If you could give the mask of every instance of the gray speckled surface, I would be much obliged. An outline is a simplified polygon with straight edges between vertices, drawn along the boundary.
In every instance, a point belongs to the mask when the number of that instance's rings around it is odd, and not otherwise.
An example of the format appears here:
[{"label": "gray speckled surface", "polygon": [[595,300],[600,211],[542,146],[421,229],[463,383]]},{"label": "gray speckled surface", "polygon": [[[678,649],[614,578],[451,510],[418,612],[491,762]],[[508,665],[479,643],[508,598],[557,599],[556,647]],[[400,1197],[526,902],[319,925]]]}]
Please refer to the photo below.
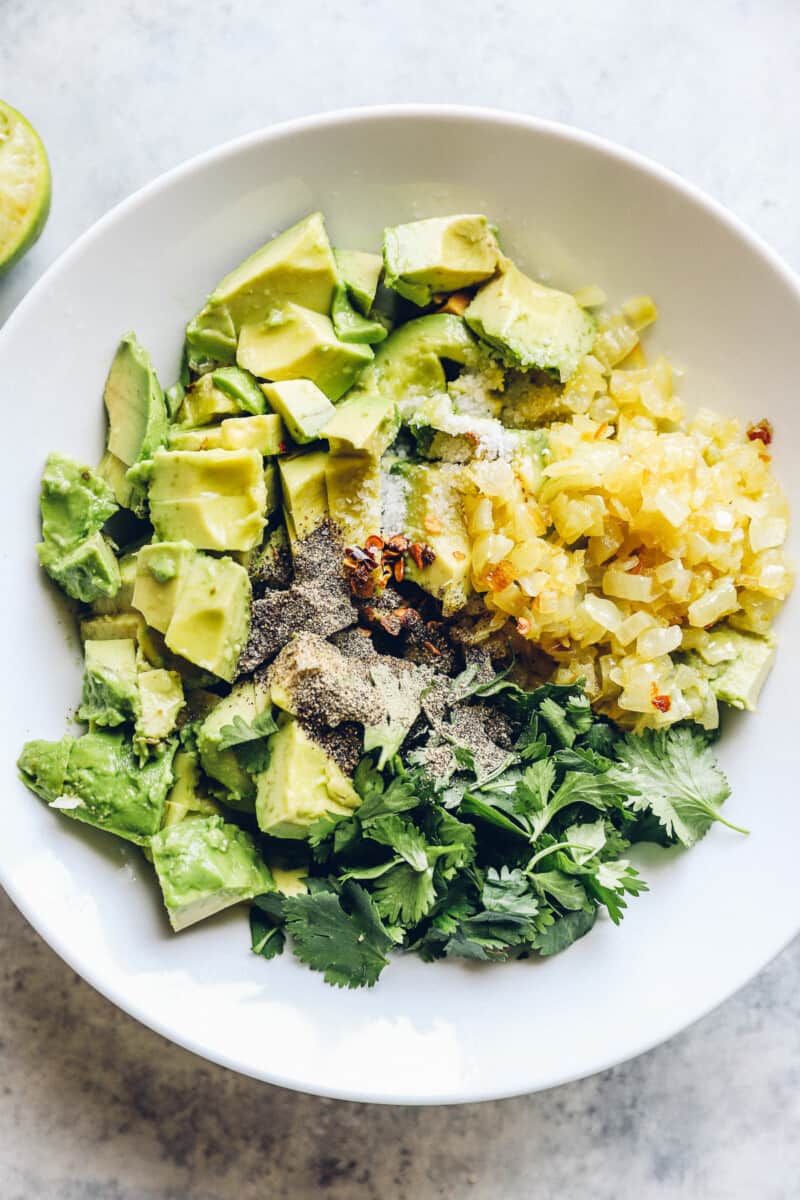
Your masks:
[{"label": "gray speckled surface", "polygon": [[[52,218],[38,246],[0,286],[1,321],[54,256],[108,207],[167,167],[221,140],[289,116],[353,104],[415,100],[489,104],[567,121],[609,136],[664,162],[719,197],[800,267],[796,133],[800,28],[795,0],[678,0],[657,7],[634,0],[497,0],[480,6],[441,0],[264,3],[164,0],[158,6],[127,0],[0,0],[0,93],[34,119],[50,149],[56,182]],[[631,1064],[547,1094],[480,1106],[431,1110],[370,1108],[295,1095],[239,1078],[172,1047],[115,1010],[57,960],[3,898],[0,902],[0,1196],[5,1200],[247,1200],[251,1197],[412,1197],[663,1198],[794,1200],[800,1191],[800,946],[796,943],[734,999],[686,1033]]]}]

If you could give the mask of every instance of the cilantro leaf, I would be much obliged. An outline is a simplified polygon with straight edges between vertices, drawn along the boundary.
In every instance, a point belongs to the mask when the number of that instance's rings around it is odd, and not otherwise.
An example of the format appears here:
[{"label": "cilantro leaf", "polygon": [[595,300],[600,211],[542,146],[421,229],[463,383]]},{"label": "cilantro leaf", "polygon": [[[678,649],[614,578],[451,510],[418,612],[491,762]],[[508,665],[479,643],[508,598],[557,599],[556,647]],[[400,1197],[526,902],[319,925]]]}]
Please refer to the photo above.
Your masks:
[{"label": "cilantro leaf", "polygon": [[265,770],[268,765],[270,754],[267,738],[277,730],[277,725],[273,719],[271,709],[259,714],[249,725],[238,713],[234,716],[232,722],[220,728],[217,745],[220,750],[230,749],[234,751],[243,768],[249,772],[255,774]]},{"label": "cilantro leaf", "polygon": [[467,918],[458,923],[456,930],[447,940],[444,951],[448,957],[460,957],[485,961],[502,961],[517,953],[527,943],[531,943],[538,935],[532,920],[528,917],[511,913],[483,912]]},{"label": "cilantro leaf", "polygon": [[510,870],[507,866],[503,866],[499,872],[494,868],[489,868],[481,895],[484,907],[488,912],[503,913],[511,913],[519,916],[530,917],[536,916],[540,907],[539,901],[530,889],[530,881],[523,871],[519,869]]},{"label": "cilantro leaf", "polygon": [[591,908],[574,911],[556,919],[552,925],[538,933],[535,942],[535,947],[542,956],[548,957],[560,952],[590,931],[595,922],[597,910],[593,905]]},{"label": "cilantro leaf", "polygon": [[268,893],[255,898],[250,908],[249,916],[251,936],[251,948],[253,952],[266,959],[271,959],[281,954],[285,944],[283,908],[283,897],[277,893]]},{"label": "cilantro leaf", "polygon": [[718,809],[730,794],[730,787],[710,748],[707,733],[685,726],[660,730],[646,730],[641,734],[627,734],[617,743],[616,752],[620,765],[609,772],[609,776],[633,785],[639,793],[629,798],[628,804],[636,812],[649,810],[658,817],[668,834],[689,848],[703,837],[714,821],[718,821],[739,832],[747,832],[725,820]]},{"label": "cilantro leaf", "polygon": [[380,915],[393,923],[400,921],[405,925],[415,925],[431,910],[436,898],[432,866],[427,866],[422,870],[416,870],[406,862],[401,862],[374,881],[374,901]]},{"label": "cilantro leaf", "polygon": [[381,844],[389,846],[415,871],[424,871],[428,866],[427,843],[422,833],[408,821],[395,814],[388,814],[370,821],[365,825],[364,832],[366,837]]},{"label": "cilantro leaf", "polygon": [[425,798],[424,791],[423,774],[419,769],[393,778],[389,784],[379,790],[374,782],[370,782],[361,806],[356,812],[362,827],[382,816],[410,811],[418,808]]},{"label": "cilantro leaf", "polygon": [[614,924],[619,924],[627,904],[624,898],[626,893],[635,896],[648,889],[647,885],[639,876],[635,868],[625,859],[598,864],[595,875],[587,879],[587,885],[599,901],[604,904]]},{"label": "cilantro leaf", "polygon": [[[293,954],[313,969],[323,973],[326,982],[342,987],[373,986],[387,963],[386,953],[392,944],[392,938],[384,927],[367,894],[356,884],[349,882],[344,885],[342,898],[328,891],[288,898],[284,902],[287,931],[291,934]],[[350,902],[348,911],[343,907],[342,900],[346,897]]]},{"label": "cilantro leaf", "polygon": [[542,896],[548,896],[562,908],[572,911],[587,907],[588,900],[587,895],[580,881],[558,870],[532,872],[529,877],[532,884]]}]

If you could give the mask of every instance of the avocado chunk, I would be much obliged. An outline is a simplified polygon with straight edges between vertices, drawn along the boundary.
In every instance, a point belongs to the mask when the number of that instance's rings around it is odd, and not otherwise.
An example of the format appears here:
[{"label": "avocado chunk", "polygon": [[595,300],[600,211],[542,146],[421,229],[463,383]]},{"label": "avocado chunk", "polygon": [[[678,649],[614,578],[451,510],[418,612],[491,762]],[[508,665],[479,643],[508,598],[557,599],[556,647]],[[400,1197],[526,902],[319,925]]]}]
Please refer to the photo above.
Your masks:
[{"label": "avocado chunk", "polygon": [[237,330],[245,323],[262,321],[268,314],[290,302],[299,303],[319,313],[327,313],[330,309],[333,291],[337,281],[336,265],[321,213],[315,211],[264,245],[226,276],[211,295],[209,305],[213,310],[223,306],[231,316]]},{"label": "avocado chunk", "polygon": [[332,417],[321,430],[321,436],[328,440],[331,454],[364,454],[378,459],[396,438],[400,425],[400,420],[396,404],[392,398],[355,393],[337,406]]},{"label": "avocado chunk", "polygon": [[169,736],[175,728],[179,712],[185,705],[184,693],[180,675],[175,671],[158,668],[141,672],[138,677],[139,711],[136,722],[135,739],[139,745],[157,742]]},{"label": "avocado chunk", "polygon": [[98,726],[116,726],[135,719],[139,711],[139,693],[137,681],[136,644],[132,639],[111,639],[107,640],[87,640],[84,645],[85,660],[82,691],[82,703],[78,711],[78,718]]},{"label": "avocado chunk", "polygon": [[740,632],[725,623],[707,631],[686,631],[695,644],[691,661],[709,681],[718,700],[741,710],[756,711],[757,700],[774,662],[777,646],[774,637]]},{"label": "avocado chunk", "polygon": [[[232,416],[242,411],[236,397],[229,392],[217,387],[214,381],[215,372],[203,375],[186,389],[183,400],[176,414],[176,422],[179,427],[190,429],[201,428],[223,417]],[[175,435],[170,431],[170,440]]]},{"label": "avocado chunk", "polygon": [[250,679],[236,684],[228,696],[220,700],[207,716],[198,730],[197,745],[201,764],[205,773],[226,789],[226,802],[235,807],[244,807],[251,810],[256,791],[254,778],[242,765],[234,749],[225,746],[224,730],[238,720],[249,726],[270,707],[270,694],[267,686]]},{"label": "avocado chunk", "polygon": [[250,835],[216,815],[191,817],[161,830],[150,842],[154,866],[172,927],[176,932],[242,901],[275,889],[271,875]]},{"label": "avocado chunk", "polygon": [[207,555],[198,555],[187,565],[184,586],[179,589],[173,613],[164,636],[167,647],[177,655],[227,681],[233,680],[241,653],[247,642],[250,624],[251,589],[246,569],[228,557],[213,558]]},{"label": "avocado chunk", "polygon": [[227,450],[253,449],[264,457],[273,457],[286,452],[288,445],[286,431],[280,417],[275,412],[224,420],[220,426],[221,448]]},{"label": "avocado chunk", "polygon": [[182,541],[172,542],[158,542],[142,547],[137,555],[135,580],[131,600],[132,606],[142,614],[149,625],[160,632],[166,632],[175,610],[178,594],[184,583],[189,564],[198,554],[192,543]]},{"label": "avocado chunk", "polygon": [[200,781],[199,759],[197,752],[186,749],[181,749],[176,752],[172,765],[174,782],[166,801],[163,822],[163,827],[175,824],[191,815],[222,815],[219,805],[206,795]]},{"label": "avocado chunk", "polygon": [[257,776],[256,816],[260,830],[273,836],[294,839],[303,839],[314,822],[327,814],[348,816],[360,805],[361,800],[350,782],[333,759],[307,735],[297,721],[290,719],[270,738],[271,757],[267,769]]},{"label": "avocado chunk", "polygon": [[302,541],[321,525],[328,515],[328,505],[325,474],[328,455],[323,451],[314,451],[290,456],[279,459],[278,463],[285,509],[292,519],[290,534]]},{"label": "avocado chunk", "polygon": [[383,267],[383,260],[381,255],[360,251],[356,251],[336,248],[333,252],[340,280],[346,288],[351,301],[360,314],[367,317],[372,307]]},{"label": "avocado chunk", "polygon": [[334,406],[316,384],[305,378],[261,385],[264,395],[272,410],[282,418],[291,437],[299,444],[306,444],[317,439],[320,430],[335,412]]},{"label": "avocado chunk", "polygon": [[181,450],[200,451],[224,448],[222,438],[221,424],[193,428],[183,428],[179,426],[172,426],[169,432],[167,445],[169,450]]},{"label": "avocado chunk", "polygon": [[292,561],[288,537],[285,525],[282,521],[268,531],[261,546],[257,550],[250,552],[246,566],[249,574],[254,584],[271,589],[286,589],[292,579]]},{"label": "avocado chunk", "polygon": [[343,342],[361,343],[371,345],[384,341],[387,335],[387,328],[380,321],[368,319],[355,308],[350,299],[348,291],[344,284],[338,284],[335,290],[331,312],[332,323],[337,337]]},{"label": "avocado chunk", "polygon": [[275,513],[281,502],[280,478],[277,463],[271,459],[264,464],[264,470],[263,474],[266,498],[265,513],[267,520]]},{"label": "avocado chunk", "polygon": [[373,359],[373,353],[369,346],[342,342],[337,337],[329,317],[295,303],[287,303],[284,308],[277,310],[265,321],[243,325],[240,333],[237,351],[237,363],[261,378],[276,381],[305,378],[315,383],[334,402],[349,389],[365,366]]},{"label": "avocado chunk", "polygon": [[293,636],[273,661],[267,672],[267,682],[273,704],[302,720],[323,721],[326,726],[335,727],[345,722],[378,723],[385,718],[385,708],[381,695],[365,675],[362,664],[345,657],[342,652],[318,634],[304,631]]},{"label": "avocado chunk", "polygon": [[63,550],[46,541],[37,545],[37,552],[42,566],[69,597],[90,604],[102,597],[109,598],[117,594],[121,581],[118,563],[110,544],[98,531],[68,550]]},{"label": "avocado chunk", "polygon": [[135,484],[128,478],[128,467],[110,451],[106,449],[96,470],[97,475],[107,483],[111,490],[118,505],[122,508],[131,509],[135,506],[141,509],[141,495],[137,491]]},{"label": "avocado chunk", "polygon": [[278,866],[270,862],[270,869],[276,891],[285,897],[289,897],[306,894],[308,890],[306,879],[308,875],[308,867],[288,868]]},{"label": "avocado chunk", "polygon": [[225,306],[208,304],[188,323],[186,330],[186,356],[187,366],[194,371],[206,369],[213,364],[232,364],[235,360],[237,329],[229,312]]},{"label": "avocado chunk", "polygon": [[234,399],[239,409],[252,415],[258,415],[264,412],[264,398],[254,377],[248,372],[234,366],[229,366],[215,370],[211,376],[213,384],[216,388]]},{"label": "avocado chunk", "polygon": [[106,613],[81,620],[79,624],[80,637],[82,641],[122,640],[131,639],[139,643],[147,626],[141,613],[130,610],[117,613]]},{"label": "avocado chunk", "polygon": [[455,291],[484,281],[494,274],[498,265],[500,253],[496,238],[484,215],[463,214],[446,217],[426,219],[386,229],[384,233],[383,248],[387,285],[419,306],[429,304],[434,293]]},{"label": "avocado chunk", "polygon": [[265,522],[266,495],[261,455],[255,450],[243,449],[233,451],[221,450],[199,451],[158,451],[153,460],[150,475],[149,500],[151,519],[157,536],[164,541],[186,540],[202,550],[247,550],[259,544]]},{"label": "avocado chunk", "polygon": [[449,314],[431,314],[408,322],[396,329],[377,350],[373,364],[365,371],[358,384],[357,394],[379,395],[398,403],[417,393],[421,397],[445,391],[447,382],[441,360],[446,360],[470,367],[479,367],[484,353],[460,316]]},{"label": "avocado chunk", "polygon": [[411,541],[426,543],[435,554],[433,562],[420,568],[410,557],[406,565],[406,575],[426,591],[442,601],[443,615],[450,616],[464,607],[470,595],[470,544],[464,520],[459,489],[461,469],[444,462],[410,466],[403,471],[408,484],[407,503],[407,533]]},{"label": "avocado chunk", "polygon": [[119,588],[113,597],[109,598],[102,597],[93,602],[91,607],[93,615],[104,615],[130,611],[137,569],[138,549],[127,552],[118,559],[121,583]]},{"label": "avocado chunk", "polygon": [[337,529],[343,545],[363,547],[370,536],[381,534],[382,517],[380,464],[378,459],[361,454],[337,454],[328,457],[325,474],[330,520],[333,526]]},{"label": "avocado chunk", "polygon": [[505,260],[500,275],[480,289],[465,312],[466,323],[479,337],[497,350],[508,365],[524,370],[537,369],[549,372],[565,383],[574,374],[581,358],[591,350],[597,326],[591,314],[579,306],[572,295],[540,284],[526,276],[511,261]]},{"label": "avocado chunk", "polygon": [[128,467],[144,459],[150,458],[167,439],[167,416],[163,393],[150,358],[133,333],[128,333],[122,339],[115,354],[104,388],[104,401],[108,416],[109,426],[107,445],[109,451]]},{"label": "avocado chunk", "polygon": [[174,743],[164,743],[142,764],[130,739],[119,732],[92,731],[78,739],[64,738],[59,742],[28,742],[18,762],[22,780],[33,790],[66,816],[115,834],[143,846],[161,826],[166,795],[172,781],[171,765],[175,749]]},{"label": "avocado chunk", "polygon": [[67,456],[52,452],[47,459],[41,481],[40,502],[43,539],[53,547],[68,550],[99,530],[116,511],[118,506],[111,488],[95,471]]},{"label": "avocado chunk", "polygon": [[73,737],[66,735],[58,741],[33,740],[26,743],[18,760],[17,765],[22,780],[30,790],[50,804],[63,794],[71,750],[76,741]]}]

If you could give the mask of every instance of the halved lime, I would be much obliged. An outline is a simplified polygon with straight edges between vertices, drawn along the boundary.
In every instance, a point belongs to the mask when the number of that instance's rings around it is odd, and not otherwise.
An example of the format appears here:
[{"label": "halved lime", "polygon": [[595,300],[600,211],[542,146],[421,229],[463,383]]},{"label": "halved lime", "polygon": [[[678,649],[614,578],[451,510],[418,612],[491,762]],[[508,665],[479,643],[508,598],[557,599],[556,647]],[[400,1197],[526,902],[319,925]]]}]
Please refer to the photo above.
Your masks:
[{"label": "halved lime", "polygon": [[38,134],[21,114],[0,100],[0,275],[31,247],[41,233],[49,213],[51,194],[51,176],[46,152]]}]

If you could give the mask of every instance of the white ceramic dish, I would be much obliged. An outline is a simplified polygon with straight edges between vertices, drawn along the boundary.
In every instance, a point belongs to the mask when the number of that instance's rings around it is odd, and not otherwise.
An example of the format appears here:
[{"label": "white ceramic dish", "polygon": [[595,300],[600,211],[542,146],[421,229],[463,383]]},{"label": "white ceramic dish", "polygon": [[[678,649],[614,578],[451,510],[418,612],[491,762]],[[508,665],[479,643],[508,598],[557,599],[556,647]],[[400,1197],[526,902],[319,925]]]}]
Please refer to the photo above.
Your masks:
[{"label": "white ceramic dish", "polygon": [[96,988],[139,1020],[198,1054],[264,1080],[311,1092],[362,1100],[424,1104],[485,1099],[545,1088],[617,1063],[664,1040],[723,1000],[765,964],[800,927],[795,676],[800,644],[797,603],[790,602],[780,624],[783,647],[757,716],[729,722],[719,751],[734,786],[729,815],[753,829],[746,839],[717,826],[692,853],[650,851],[638,856],[653,891],[632,903],[621,929],[601,920],[591,935],[557,959],[488,968],[397,960],[372,992],[338,992],[287,956],[268,964],[249,954],[246,914],[240,909],[177,936],[170,935],[148,864],[122,842],[63,820],[16,783],[14,760],[25,738],[59,736],[79,694],[79,648],[53,592],[36,568],[37,483],[45,453],[54,447],[96,462],[102,445],[101,386],[118,337],[132,327],[150,350],[165,384],[177,374],[182,326],[223,272],[266,238],[312,208],[323,208],[337,244],[376,247],[383,224],[451,211],[485,211],[500,225],[507,249],[532,271],[567,288],[598,281],[615,301],[647,289],[663,311],[653,342],[686,370],[685,397],[751,419],[769,416],[776,426],[775,464],[800,514],[800,417],[796,401],[800,287],[783,263],[727,213],[671,174],[624,151],[575,131],[496,112],[439,108],[392,108],[325,115],[260,132],[197,158],[150,185],[102,219],[49,270],[0,332],[0,372],[5,400],[4,530],[0,552],[5,665],[3,776],[6,782],[0,876],[12,899],[51,946]]}]

